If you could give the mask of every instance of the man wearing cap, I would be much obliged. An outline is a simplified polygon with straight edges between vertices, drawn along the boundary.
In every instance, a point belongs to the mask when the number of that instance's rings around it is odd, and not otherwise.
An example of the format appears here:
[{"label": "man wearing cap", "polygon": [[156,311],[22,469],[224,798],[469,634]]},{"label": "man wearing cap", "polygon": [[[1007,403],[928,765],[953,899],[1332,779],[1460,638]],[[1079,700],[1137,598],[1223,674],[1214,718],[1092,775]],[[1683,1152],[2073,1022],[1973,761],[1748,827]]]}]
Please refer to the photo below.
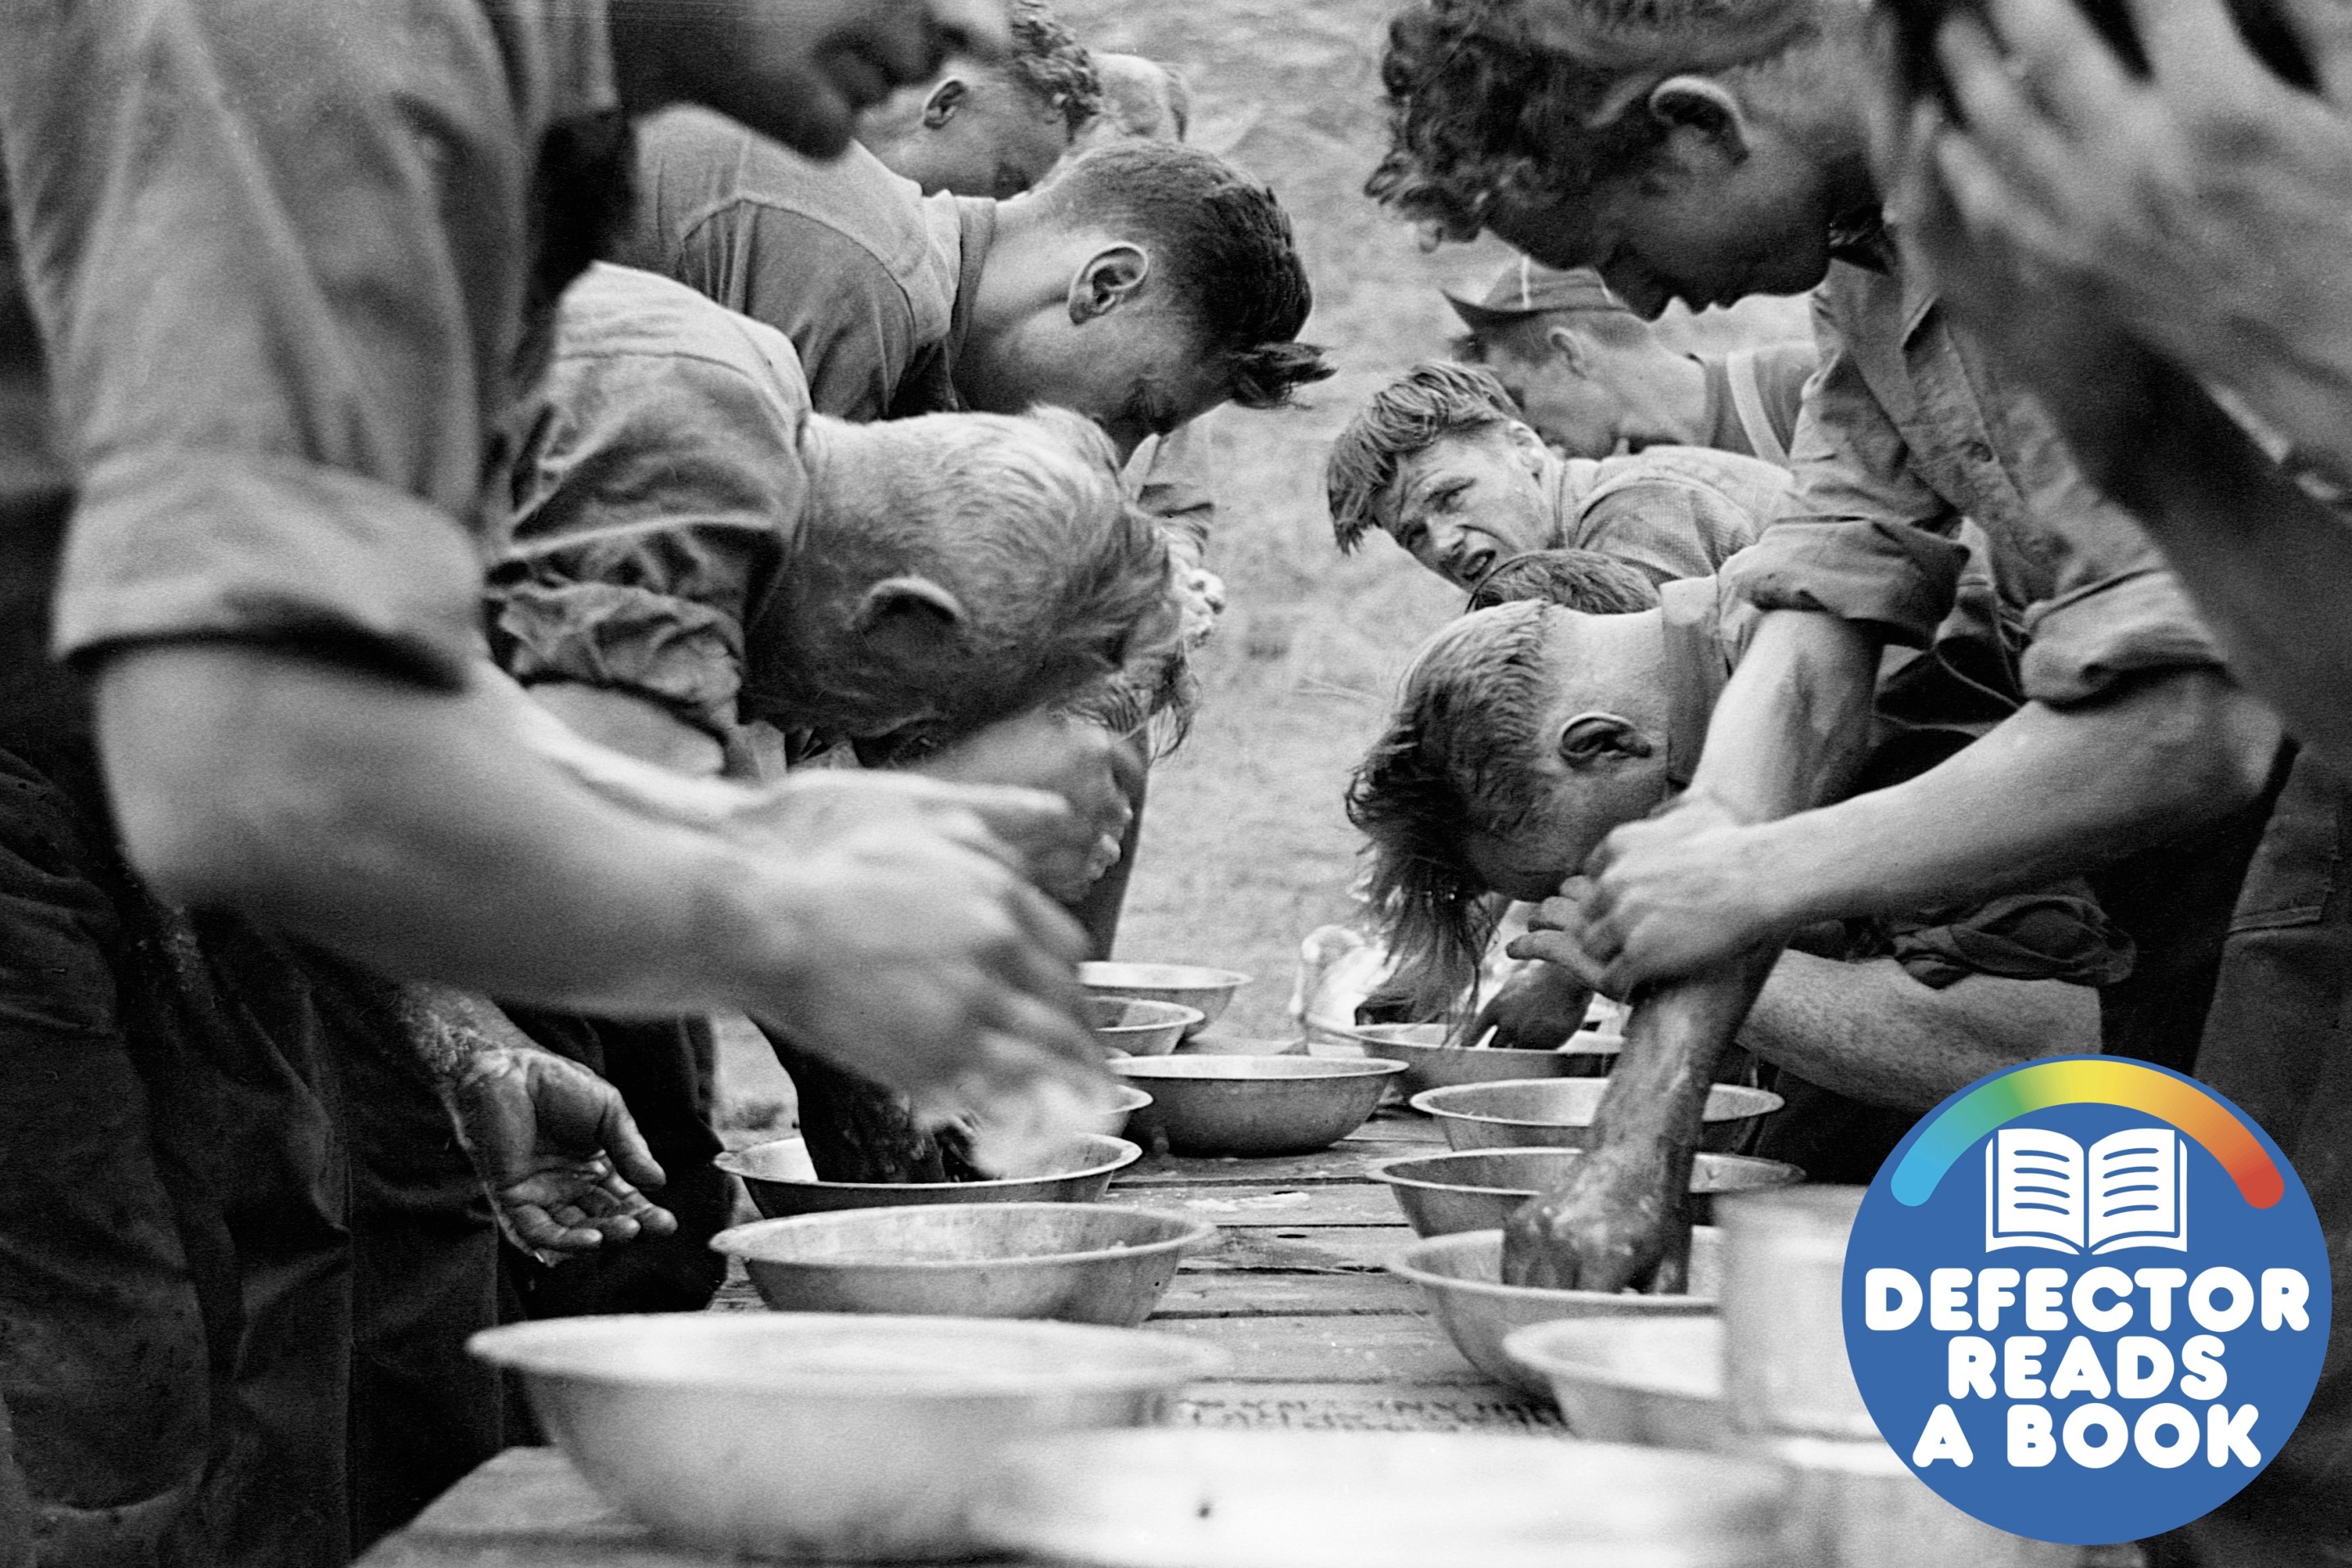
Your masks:
[{"label": "man wearing cap", "polygon": [[1456,357],[1491,371],[1546,440],[1572,457],[1601,458],[1657,444],[1712,447],[1787,466],[1803,386],[1818,363],[1815,346],[1808,340],[1777,342],[1716,354],[1680,353],[1612,294],[1591,268],[1546,268],[1523,257],[1498,276],[1484,299],[1475,302],[1449,292],[1445,297],[1470,331],[1456,345]]},{"label": "man wearing cap", "polygon": [[[1662,817],[1619,829],[1594,857],[1594,881],[1546,906],[1558,930],[1518,945],[1591,962],[1612,987],[1644,986],[1594,1154],[1560,1205],[1516,1235],[1519,1279],[1602,1289],[1649,1273],[1664,1245],[1638,1215],[1678,1140],[1652,1137],[1692,1099],[1788,933],[1813,918],[1906,909],[2015,886],[2028,878],[2094,869],[2103,905],[2137,940],[2141,969],[2101,998],[2108,1048],[2184,1066],[2192,1056],[2229,910],[2279,749],[2276,723],[2221,673],[2217,652],[2144,535],[2084,481],[2034,401],[1995,374],[1899,251],[1880,211],[1867,103],[1880,79],[1865,9],[1817,0],[1663,5],[1632,24],[1598,0],[1468,7],[1439,1],[1400,16],[1384,62],[1397,143],[1372,183],[1377,194],[1458,236],[1486,226],[1554,266],[1594,265],[1638,313],[1816,287],[1824,363],[1806,389],[1793,500],[1727,576],[1769,616],[1716,713],[1692,789]],[[1862,752],[1871,685],[1886,643],[1919,644],[1951,606],[1963,514],[1983,525],[2006,598],[2032,605],[2021,669],[2028,702],[1979,743],[1906,784],[1829,805]]]}]

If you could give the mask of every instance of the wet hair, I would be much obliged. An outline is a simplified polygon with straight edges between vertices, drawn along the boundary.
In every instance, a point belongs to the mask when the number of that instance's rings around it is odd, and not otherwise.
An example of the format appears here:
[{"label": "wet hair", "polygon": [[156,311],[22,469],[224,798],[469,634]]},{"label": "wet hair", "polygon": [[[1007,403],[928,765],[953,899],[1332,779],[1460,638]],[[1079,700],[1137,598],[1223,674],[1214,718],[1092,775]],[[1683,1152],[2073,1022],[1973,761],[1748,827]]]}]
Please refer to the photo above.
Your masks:
[{"label": "wet hair", "polygon": [[1061,114],[1070,133],[1102,111],[1105,97],[1091,56],[1074,33],[1040,0],[1012,0],[1008,19],[1013,49],[1004,63],[1008,75],[1027,95]]},{"label": "wet hair", "polygon": [[1528,763],[1538,748],[1547,678],[1543,658],[1549,606],[1521,600],[1465,617],[1444,627],[1424,645],[1404,677],[1386,726],[1357,766],[1345,797],[1349,819],[1367,837],[1365,888],[1375,922],[1396,962],[1397,984],[1412,994],[1420,1017],[1442,1015],[1470,984],[1495,927],[1496,904],[1468,860],[1465,846],[1473,833],[1504,837],[1519,828],[1544,797],[1545,786]]},{"label": "wet hair", "polygon": [[1662,602],[1658,585],[1638,568],[1610,555],[1592,551],[1563,548],[1526,552],[1507,559],[1492,568],[1471,594],[1466,609],[1473,612],[1522,600],[1538,600],[1588,614],[1604,615],[1636,613],[1654,607]]},{"label": "wet hair", "polygon": [[[1557,0],[1548,6],[1545,47],[1526,38],[1515,0],[1418,0],[1392,20],[1381,66],[1390,118],[1390,150],[1367,181],[1366,194],[1447,239],[1475,238],[1498,196],[1534,205],[1579,202],[1601,179],[1635,170],[1662,144],[1670,128],[1646,107],[1649,89],[1681,70],[1714,70],[1769,58],[1811,32],[1815,0]],[[1574,53],[1559,48],[1559,30],[1571,20],[1582,33]]]},{"label": "wet hair", "polygon": [[1208,353],[1223,362],[1226,394],[1244,408],[1270,408],[1287,403],[1297,388],[1333,374],[1320,348],[1295,341],[1312,308],[1312,292],[1290,223],[1269,187],[1204,150],[1181,143],[1136,139],[1099,145],[1069,159],[1036,191],[1051,210],[1117,231],[1123,229],[1151,247],[1178,301],[1203,336]]},{"label": "wet hair", "polygon": [[1405,462],[1444,438],[1482,434],[1523,422],[1518,409],[1494,374],[1473,364],[1429,360],[1414,366],[1372,397],[1335,440],[1326,462],[1326,492],[1337,542],[1342,552],[1352,552],[1367,533],[1381,527],[1378,503]]},{"label": "wet hair", "polygon": [[[842,668],[800,673],[824,689],[811,694],[832,729],[913,722],[917,697],[928,703],[929,716],[960,731],[1040,704],[1055,702],[1129,668],[1158,666],[1177,638],[1169,552],[1159,527],[1127,499],[1115,448],[1095,423],[1063,408],[1041,407],[1022,416],[941,414],[853,427],[859,446],[843,463],[855,516],[841,519],[816,542],[844,577],[861,584],[919,573],[955,595],[966,612],[956,664],[964,676],[958,690],[939,691],[936,672],[899,668],[880,658],[840,661]],[[855,634],[844,628],[833,640],[852,647]],[[932,723],[928,739],[947,739]]]}]

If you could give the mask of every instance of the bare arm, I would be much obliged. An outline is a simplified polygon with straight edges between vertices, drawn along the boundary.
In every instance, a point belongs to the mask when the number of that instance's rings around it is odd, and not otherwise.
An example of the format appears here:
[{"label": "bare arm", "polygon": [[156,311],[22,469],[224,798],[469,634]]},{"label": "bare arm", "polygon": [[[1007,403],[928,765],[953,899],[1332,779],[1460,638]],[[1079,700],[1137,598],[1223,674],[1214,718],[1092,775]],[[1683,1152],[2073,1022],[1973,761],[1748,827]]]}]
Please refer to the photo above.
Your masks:
[{"label": "bare arm", "polygon": [[[1589,1154],[1563,1191],[1538,1197],[1513,1215],[1506,1232],[1504,1276],[1515,1283],[1610,1290],[1646,1282],[1660,1289],[1681,1289],[1686,1271],[1687,1230],[1683,1201],[1714,1068],[1772,968],[1778,941],[1768,941],[1640,997],[1628,1025],[1626,1042],[1594,1123]],[[1692,789],[1675,811],[1702,812],[1727,821],[1758,820],[1801,809],[1846,784],[1866,742],[1877,645],[1857,627],[1826,616],[1783,612],[1767,617],[1719,701]]]},{"label": "bare arm", "polygon": [[1816,920],[1906,912],[2061,879],[2216,821],[2256,798],[2267,780],[2279,741],[2278,726],[2264,708],[2214,669],[2189,669],[2152,677],[2095,706],[2060,710],[2034,702],[1944,763],[1910,781],[1755,829],[1752,871],[1771,926],[1790,931]]},{"label": "bare arm", "polygon": [[1847,963],[1796,952],[1783,952],[1739,1034],[1740,1043],[1782,1068],[1862,1103],[1923,1112],[1979,1077],[2037,1057],[2096,1053],[2101,1045],[2097,993],[2091,987],[2062,982],[1970,975],[1942,990],[1920,984],[1890,958]]},{"label": "bare arm", "polygon": [[257,645],[162,644],[115,656],[99,672],[100,734],[121,831],[135,863],[171,898],[230,904],[394,973],[551,1005],[625,1016],[735,1009],[781,1020],[814,1048],[919,1096],[962,1083],[1092,1082],[1098,1070],[1069,966],[1083,937],[1012,866],[1022,817],[1067,829],[1067,810],[1030,792],[964,788],[910,779],[847,778],[755,793],[673,774],[586,743],[487,670],[457,692],[433,689]]}]

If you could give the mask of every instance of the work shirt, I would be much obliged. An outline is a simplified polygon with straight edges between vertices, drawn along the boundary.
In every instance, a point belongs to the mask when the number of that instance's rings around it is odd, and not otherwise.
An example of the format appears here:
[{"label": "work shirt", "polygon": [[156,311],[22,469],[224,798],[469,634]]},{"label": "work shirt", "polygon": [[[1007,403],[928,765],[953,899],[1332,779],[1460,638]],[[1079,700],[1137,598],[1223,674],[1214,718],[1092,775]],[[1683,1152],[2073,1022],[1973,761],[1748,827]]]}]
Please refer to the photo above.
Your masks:
[{"label": "work shirt", "polygon": [[1884,271],[1841,260],[1814,299],[1821,367],[1807,390],[1794,443],[1795,491],[1762,542],[1729,573],[1737,590],[1760,606],[1822,611],[1861,623],[1895,643],[1922,647],[1951,607],[1968,553],[1956,536],[1964,514],[1982,525],[1990,544],[1993,574],[2009,602],[2024,607],[2029,643],[2021,666],[2025,696],[2060,705],[2094,700],[2117,680],[2146,671],[2218,665],[2218,652],[2158,552],[2129,516],[2090,488],[2032,396],[2005,383],[1951,322],[1925,281],[1891,262]]},{"label": "work shirt", "polygon": [[813,667],[800,660],[781,591],[797,557],[813,492],[809,391],[789,342],[778,331],[652,273],[600,263],[565,296],[543,413],[519,454],[511,483],[512,538],[489,579],[488,605],[493,656],[525,685],[565,679],[649,700],[728,746],[738,764],[752,764],[764,740],[744,733],[754,723],[784,731],[788,752],[833,738],[812,731]]},{"label": "work shirt", "polygon": [[[2158,672],[2218,667],[2219,653],[2174,577],[2135,521],[2089,486],[2037,402],[2000,376],[1878,232],[1852,241],[1814,300],[1822,366],[1808,385],[1794,450],[1796,493],[1755,550],[1727,573],[1743,596],[1762,606],[1826,612],[1863,625],[1895,644],[1918,647],[1950,610],[1967,554],[1957,540],[1963,513],[1983,527],[2002,599],[2021,611],[2021,692],[2058,708],[2097,701],[2119,682]],[[2185,1070],[2193,1059],[2234,896],[2267,807],[2262,804],[2101,869],[2092,879],[2109,914],[2132,933],[2141,957],[2134,974],[2101,994],[2105,1048]]]},{"label": "work shirt", "polygon": [[[996,201],[940,193],[928,196],[857,145],[834,163],[817,163],[707,110],[674,108],[639,128],[636,217],[619,259],[681,282],[786,334],[799,355],[816,412],[860,422],[965,408],[952,378],[995,230]],[[1145,444],[1130,471],[1130,488],[1187,563],[1199,563],[1214,517],[1212,460],[1205,433],[1190,435],[1187,427]]]},{"label": "work shirt", "polygon": [[1698,447],[1652,447],[1638,453],[1599,459],[1560,458],[1549,478],[1556,547],[1592,551],[1632,564],[1657,581],[1711,576],[1753,542],[1786,499],[1787,473],[1756,458]]},{"label": "work shirt", "polygon": [[727,742],[743,720],[771,718],[777,704],[761,700],[779,575],[797,542],[812,488],[804,442],[811,396],[791,344],[776,329],[719,307],[690,289],[644,271],[604,264],[594,267],[566,295],[547,384],[547,409],[519,456],[512,494],[515,534],[488,589],[494,647],[501,663],[523,683],[560,679],[631,691]]},{"label": "work shirt", "polygon": [[[144,0],[21,8],[0,56],[0,143],[19,254],[0,288],[24,287],[47,348],[45,399],[59,415],[56,431],[10,432],[11,469],[65,468],[79,484],[54,593],[51,647],[64,657],[169,637],[300,638],[362,649],[425,679],[453,682],[476,649],[479,587],[493,518],[479,503],[501,457],[500,426],[535,367],[533,330],[584,254],[581,182],[559,190],[541,174],[551,151],[617,153],[623,138],[600,4],[528,0],[422,0],[402,5],[320,5],[312,0]],[[19,534],[0,544],[1,622],[37,626],[55,539]],[[19,342],[4,363],[16,405],[42,365]]]},{"label": "work shirt", "polygon": [[1705,447],[1750,456],[1787,468],[1790,462],[1790,446],[1801,407],[1803,388],[1818,364],[1818,353],[1812,342],[1801,341],[1736,350],[1727,354],[1697,357],[1705,376]]},{"label": "work shirt", "polygon": [[[661,274],[785,333],[799,356],[817,411],[858,422],[952,405],[942,349],[950,333],[962,268],[962,214],[967,205],[994,206],[943,192],[928,197],[857,143],[830,163],[809,160],[708,110],[677,107],[651,118],[638,128],[637,204],[629,238],[616,259]],[[909,406],[899,407],[902,388],[911,393]]]},{"label": "work shirt", "polygon": [[188,915],[160,906],[122,861],[89,751],[85,699],[53,657],[190,637],[313,642],[424,679],[453,682],[476,654],[481,570],[495,514],[479,504],[545,319],[624,185],[623,140],[599,0],[427,0],[332,6],[308,0],[58,1],[13,8],[0,56],[0,1379],[46,1563],[251,1563],[333,1568],[498,1447],[499,1384],[462,1356],[465,1335],[494,1320],[496,1242],[472,1172],[379,980],[221,913]]}]

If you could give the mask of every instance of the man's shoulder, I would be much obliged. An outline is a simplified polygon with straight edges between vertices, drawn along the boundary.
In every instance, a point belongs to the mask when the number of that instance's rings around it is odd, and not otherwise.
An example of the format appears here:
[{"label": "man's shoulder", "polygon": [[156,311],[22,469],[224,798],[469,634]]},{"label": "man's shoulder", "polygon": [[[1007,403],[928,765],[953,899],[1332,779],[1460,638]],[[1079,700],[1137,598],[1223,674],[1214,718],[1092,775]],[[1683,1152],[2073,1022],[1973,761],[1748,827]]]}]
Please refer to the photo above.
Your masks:
[{"label": "man's shoulder", "polygon": [[771,326],[729,310],[680,283],[645,270],[601,262],[589,269],[564,295],[561,306],[555,372],[558,384],[579,378],[584,365],[596,362],[659,362],[668,381],[731,380],[745,383],[793,414],[804,414],[810,405],[806,377],[791,341]]},{"label": "man's shoulder", "polygon": [[666,110],[641,127],[637,162],[642,191],[668,242],[676,244],[698,226],[736,215],[753,216],[762,210],[789,214],[837,235],[892,268],[912,264],[931,244],[932,226],[920,187],[895,174],[863,146],[853,142],[840,157],[823,161],[807,158],[711,110],[688,107]]}]

